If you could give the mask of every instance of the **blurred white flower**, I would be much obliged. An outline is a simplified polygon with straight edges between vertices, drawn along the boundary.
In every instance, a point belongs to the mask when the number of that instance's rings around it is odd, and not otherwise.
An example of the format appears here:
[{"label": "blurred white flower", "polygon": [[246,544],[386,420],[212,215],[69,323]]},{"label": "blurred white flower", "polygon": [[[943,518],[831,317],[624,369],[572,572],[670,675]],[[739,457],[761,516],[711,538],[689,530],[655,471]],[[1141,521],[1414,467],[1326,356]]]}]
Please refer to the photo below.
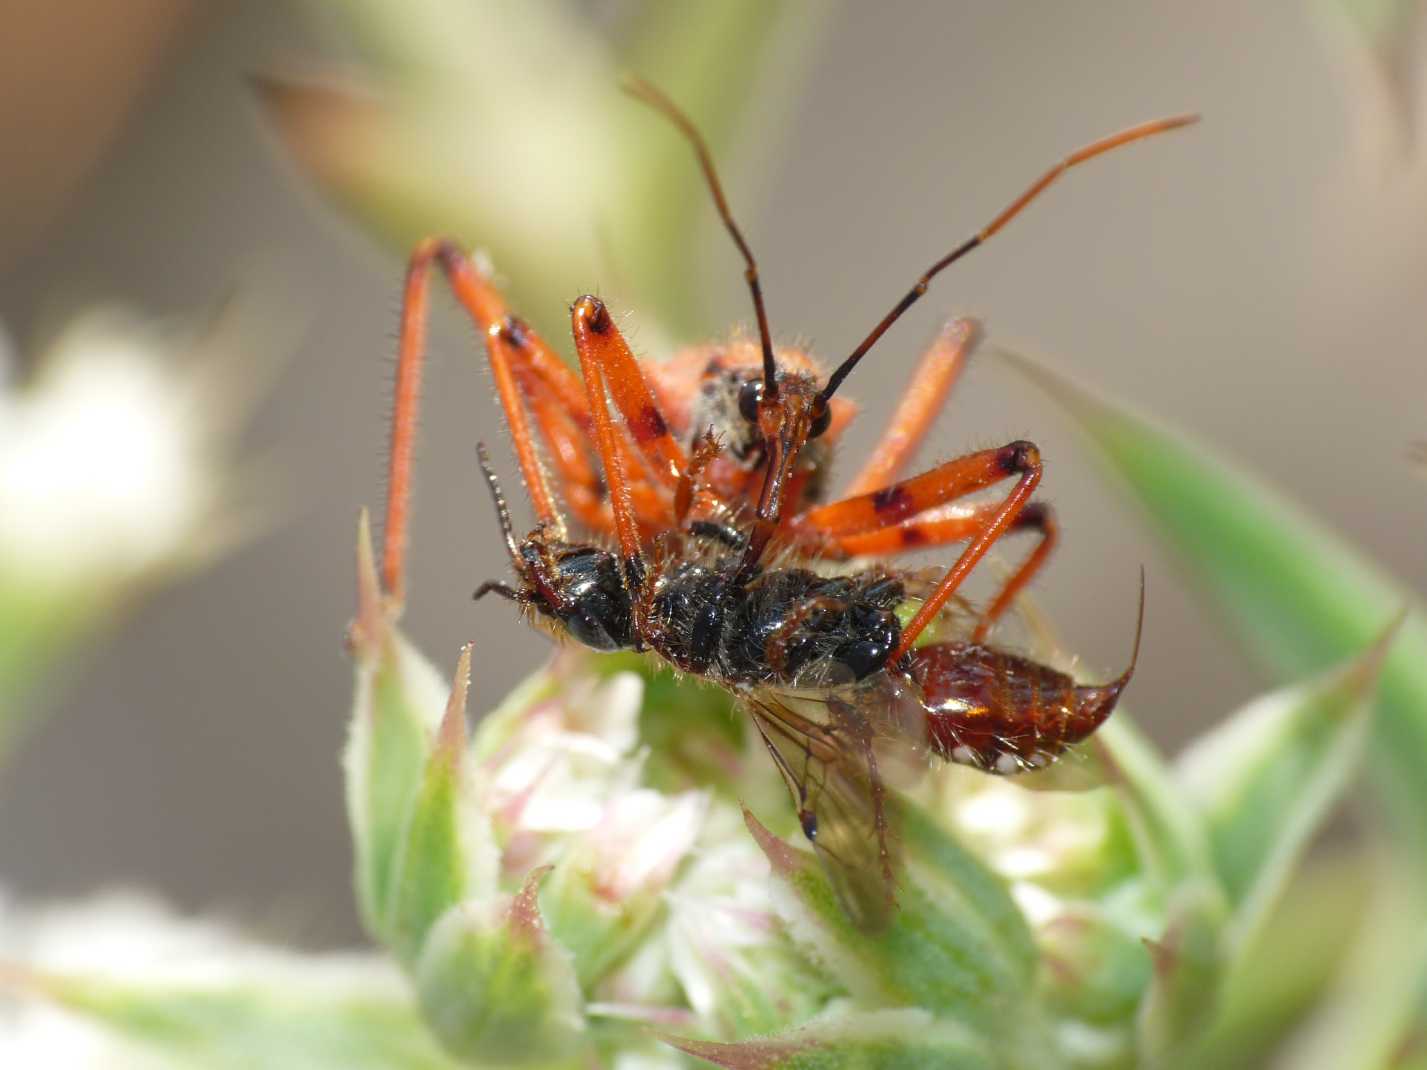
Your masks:
[{"label": "blurred white flower", "polygon": [[[241,484],[257,482],[232,469],[231,442],[254,394],[264,389],[282,346],[260,344],[278,318],[266,315],[261,325],[234,305],[202,331],[163,330],[118,308],[97,308],[72,319],[32,363],[31,375],[0,374],[0,754],[24,726],[29,690],[65,651],[145,587],[199,566],[254,528],[258,510],[239,500]],[[0,343],[0,365],[8,364]]]},{"label": "blurred white flower", "polygon": [[[176,1038],[171,1046],[144,1043],[143,1029],[126,1029],[124,1002],[141,992],[161,993],[176,1005],[195,1003],[205,993],[282,993],[296,1005],[310,999],[338,998],[358,1004],[409,1004],[405,980],[383,957],[365,953],[302,954],[259,943],[224,922],[177,917],[155,899],[135,892],[113,891],[71,904],[28,907],[0,897],[0,1067],[76,1067],[133,1070],[192,1065],[198,1050],[191,1037]],[[244,1042],[257,1051],[263,1040],[252,1034]],[[162,1018],[161,1004],[151,1018]]]},{"label": "blurred white flower", "polygon": [[212,540],[223,490],[219,456],[229,421],[212,411],[221,400],[209,394],[202,365],[179,365],[178,341],[114,308],[89,312],[68,324],[41,360],[31,381],[0,395],[0,566],[25,573],[33,583],[51,586],[90,584],[112,585],[116,577],[134,577],[192,554],[196,543]]}]

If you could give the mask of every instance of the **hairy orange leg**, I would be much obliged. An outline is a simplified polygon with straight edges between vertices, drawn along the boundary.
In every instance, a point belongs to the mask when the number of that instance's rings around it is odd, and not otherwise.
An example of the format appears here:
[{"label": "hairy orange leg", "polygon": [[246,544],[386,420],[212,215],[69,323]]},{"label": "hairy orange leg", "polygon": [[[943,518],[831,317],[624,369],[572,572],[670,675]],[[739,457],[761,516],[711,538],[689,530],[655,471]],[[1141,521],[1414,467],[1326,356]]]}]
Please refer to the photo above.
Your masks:
[{"label": "hairy orange leg", "polygon": [[[500,403],[504,409],[517,459],[538,519],[564,529],[541,465],[530,426],[532,417],[555,465],[555,473],[577,517],[596,530],[610,530],[613,514],[603,502],[605,485],[590,461],[592,421],[585,389],[578,375],[526,324],[510,313],[502,296],[467,254],[449,239],[430,238],[418,244],[409,261],[402,310],[391,437],[386,518],[383,551],[383,582],[389,599],[399,606],[404,599],[405,561],[409,535],[413,459],[425,354],[430,275],[433,264],[440,267],[455,297],[484,336]],[[668,450],[656,450],[628,482],[642,528],[650,534],[667,526],[671,512],[670,494],[649,484],[642,467],[656,473],[667,471]],[[617,447],[627,459],[636,456],[628,436],[617,435]],[[632,375],[641,377],[636,363]]]},{"label": "hairy orange leg", "polygon": [[596,365],[634,443],[646,460],[655,479],[672,489],[677,488],[688,464],[685,452],[674,439],[647,380],[603,302],[588,295],[576,303],[573,320],[575,340],[588,393],[590,376],[588,366]]},{"label": "hairy orange leg", "polygon": [[1002,447],[979,451],[950,460],[926,472],[871,492],[813,508],[793,518],[788,525],[800,541],[873,532],[899,524],[908,519],[991,486],[1009,477],[1022,474],[1032,462],[1039,469],[1039,454],[1033,443],[1018,441]]},{"label": "hairy orange leg", "polygon": [[[594,531],[610,531],[614,522],[606,498],[606,486],[596,462],[590,411],[581,380],[559,361],[531,328],[508,316],[491,333],[505,363],[512,369],[541,433],[566,503],[578,521]],[[642,531],[648,535],[668,527],[670,520],[670,495],[650,482],[633,447],[622,435],[616,439],[625,463],[634,508]],[[557,377],[547,374],[544,367],[555,360],[560,373]],[[572,399],[567,388],[572,382],[580,392]],[[632,463],[641,465],[637,474],[631,470]]]},{"label": "hairy orange leg", "polygon": [[[400,330],[390,449],[387,504],[383,548],[383,582],[388,598],[398,606],[404,601],[405,561],[409,530],[413,459],[425,349],[430,269],[433,263],[441,267],[456,298],[484,334],[507,315],[505,302],[464,253],[450,240],[431,238],[419,243],[410,258],[405,285]],[[523,474],[530,489],[536,512],[544,519],[558,520],[529,437],[529,430],[509,365],[495,373],[500,400],[506,409]]]},{"label": "hairy orange leg", "polygon": [[[957,458],[920,475],[873,492],[813,509],[795,519],[793,525],[802,539],[830,538],[871,533],[899,525],[921,514],[1014,476],[1020,477],[1008,495],[979,516],[981,521],[969,543],[904,630],[899,646],[888,663],[904,655],[987,552],[1015,523],[1041,479],[1042,464],[1038,448],[1030,442],[1018,441],[997,449],[985,450]],[[1017,587],[995,603],[996,613],[1008,603]],[[1049,551],[1032,555],[1036,569]]]},{"label": "hairy orange leg", "polygon": [[615,393],[606,380],[605,365],[600,358],[608,352],[598,343],[617,333],[606,306],[597,298],[585,295],[572,307],[572,328],[591,415],[593,419],[596,444],[605,472],[616,535],[620,548],[627,583],[636,590],[642,586],[645,568],[640,548],[640,540],[624,458],[619,448],[617,432],[609,412],[605,390]]},{"label": "hairy orange leg", "polygon": [[[913,518],[880,531],[838,538],[822,549],[823,555],[844,554],[848,556],[876,555],[881,556],[969,540],[983,529],[1001,507],[1001,502],[989,502],[961,512]],[[1046,503],[1032,502],[1023,508],[1006,530],[1008,534],[1029,530],[1039,532],[1040,538],[1033,550],[1005,583],[981,616],[972,637],[973,642],[982,642],[994,624],[1042,569],[1059,540],[1060,530],[1053,512]]]},{"label": "hairy orange leg", "polygon": [[[898,646],[889,659],[889,664],[901,659],[911,648],[919,634],[934,621],[943,607],[989,550],[1012,526],[1026,507],[1040,480],[1043,469],[1038,449],[1031,443],[1021,442],[1005,448],[1007,469],[1020,473],[1020,478],[980,532],[974,537],[904,629]],[[1007,589],[992,607],[994,613],[999,613],[1014,595],[1016,589]],[[1036,569],[1050,549],[1044,540],[1031,560]],[[976,637],[984,637],[994,616],[978,625]],[[1018,576],[1023,584],[1026,578],[1024,567]]]},{"label": "hairy orange leg", "polygon": [[965,365],[966,358],[979,335],[979,326],[974,320],[958,318],[947,323],[921,359],[893,416],[867,461],[843,494],[848,497],[870,492],[895,482],[916,452],[933,422],[942,410],[949,394]]}]

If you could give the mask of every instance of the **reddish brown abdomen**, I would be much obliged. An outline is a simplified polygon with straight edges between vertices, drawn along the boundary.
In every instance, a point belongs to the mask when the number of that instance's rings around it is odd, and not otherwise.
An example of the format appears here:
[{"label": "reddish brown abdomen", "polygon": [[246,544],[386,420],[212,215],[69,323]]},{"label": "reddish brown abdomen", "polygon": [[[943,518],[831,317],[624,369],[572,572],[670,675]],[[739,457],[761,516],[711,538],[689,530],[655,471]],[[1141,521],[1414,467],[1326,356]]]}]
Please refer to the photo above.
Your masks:
[{"label": "reddish brown abdomen", "polygon": [[1080,686],[1068,675],[1018,655],[971,643],[932,644],[913,651],[908,674],[920,689],[929,747],[944,759],[1005,775],[1044,765],[1072,745],[1086,738],[1111,714],[1129,674],[1102,686]]}]

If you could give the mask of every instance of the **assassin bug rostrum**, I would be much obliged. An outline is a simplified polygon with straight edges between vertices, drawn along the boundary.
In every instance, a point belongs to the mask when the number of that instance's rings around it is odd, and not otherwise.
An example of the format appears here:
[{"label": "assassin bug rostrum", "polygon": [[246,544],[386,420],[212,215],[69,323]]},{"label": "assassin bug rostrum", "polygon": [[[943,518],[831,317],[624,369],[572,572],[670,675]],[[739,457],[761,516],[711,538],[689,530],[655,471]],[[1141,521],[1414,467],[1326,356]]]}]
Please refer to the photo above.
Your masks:
[{"label": "assassin bug rostrum", "polygon": [[[715,396],[709,405],[686,404],[674,425],[658,399],[671,397],[670,382],[636,361],[602,301],[590,295],[572,305],[572,325],[581,374],[578,378],[505,304],[471,259],[447,241],[424,242],[411,259],[402,323],[384,560],[387,597],[401,603],[410,470],[430,264],[441,265],[456,296],[485,334],[492,371],[538,526],[519,541],[487,465],[519,587],[490,582],[481,588],[520,602],[562,632],[595,649],[649,649],[681,669],[721,683],[743,699],[792,793],[805,831],[843,888],[849,907],[869,920],[888,899],[894,878],[886,799],[872,744],[884,736],[914,739],[943,757],[1004,773],[1042,763],[1091,732],[1111,710],[1130,673],[1102,687],[1083,687],[1052,669],[985,644],[988,630],[1045,561],[1057,530],[1047,510],[1029,501],[1042,475],[1039,450],[1022,441],[956,458],[914,478],[896,481],[953,381],[972,332],[966,323],[954,323],[923,362],[922,373],[846,498],[812,505],[821,463],[807,448],[849,416],[834,395],[853,368],[941,271],[995,234],[1066,170],[1117,147],[1194,121],[1188,115],[1142,124],[1076,151],[1041,177],[989,224],[934,264],[822,384],[804,353],[773,348],[755,261],[728,209],[707,149],[691,122],[652,86],[634,81],[630,91],[674,120],[693,145],[723,221],[743,256],[758,323],[757,364],[726,349],[705,362],[699,386]],[[959,640],[915,645],[930,626],[970,617],[955,595],[968,574],[1005,533],[1028,526],[1042,533],[1038,545]],[[956,542],[969,545],[936,583],[874,565],[831,577],[803,566],[818,561]],[[597,541],[571,537],[537,451],[532,416],[571,511]],[[957,501],[1011,477],[1016,484],[1000,501],[957,507]],[[904,627],[896,611],[911,600],[921,603]],[[792,564],[770,563],[770,549],[779,549]],[[870,848],[878,865],[858,865]],[[616,550],[597,540],[612,533]]]}]

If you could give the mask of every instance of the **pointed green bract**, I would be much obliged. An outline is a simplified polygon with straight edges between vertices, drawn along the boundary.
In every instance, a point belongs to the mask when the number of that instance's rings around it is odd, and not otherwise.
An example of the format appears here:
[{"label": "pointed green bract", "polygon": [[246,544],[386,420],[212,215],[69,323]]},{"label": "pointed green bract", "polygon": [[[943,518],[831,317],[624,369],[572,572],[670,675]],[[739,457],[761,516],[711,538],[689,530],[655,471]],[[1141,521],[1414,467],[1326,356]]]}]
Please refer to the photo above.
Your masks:
[{"label": "pointed green bract", "polygon": [[472,648],[467,646],[460,656],[451,695],[437,736],[430,743],[423,774],[392,860],[392,871],[387,880],[391,895],[382,930],[396,953],[408,966],[414,962],[435,919],[466,897],[487,897],[495,891],[498,856],[489,819],[474,802],[465,798],[473,772],[468,764],[464,717]]},{"label": "pointed green bract", "polygon": [[1349,665],[1314,680],[1261,697],[1196,742],[1180,759],[1179,772],[1207,821],[1216,868],[1234,909],[1231,939],[1245,941],[1265,919],[1310,842],[1341,797],[1361,763],[1381,658],[1389,636]]},{"label": "pointed green bract", "polygon": [[1175,889],[1168,906],[1163,933],[1158,938],[1145,940],[1152,967],[1151,982],[1141,1003],[1138,1021],[1138,1052],[1151,1066],[1180,1051],[1201,1033],[1215,1005],[1224,968],[1223,903],[1221,888],[1207,881],[1188,882]]},{"label": "pointed green bract", "polygon": [[536,903],[536,893],[544,872],[536,871],[515,898],[466,903],[454,908],[434,926],[416,968],[416,983],[424,1011],[434,1031],[452,1052],[474,1065],[496,1067],[537,1066],[568,1057],[578,1050],[585,1038],[581,991],[570,954],[556,943],[544,929]]},{"label": "pointed green bract", "polygon": [[376,665],[358,663],[355,707],[345,756],[348,809],[353,832],[358,900],[365,922],[375,935],[382,935],[391,910],[391,876],[410,814],[422,781],[428,749],[443,704],[438,672],[402,638],[394,634]]}]

